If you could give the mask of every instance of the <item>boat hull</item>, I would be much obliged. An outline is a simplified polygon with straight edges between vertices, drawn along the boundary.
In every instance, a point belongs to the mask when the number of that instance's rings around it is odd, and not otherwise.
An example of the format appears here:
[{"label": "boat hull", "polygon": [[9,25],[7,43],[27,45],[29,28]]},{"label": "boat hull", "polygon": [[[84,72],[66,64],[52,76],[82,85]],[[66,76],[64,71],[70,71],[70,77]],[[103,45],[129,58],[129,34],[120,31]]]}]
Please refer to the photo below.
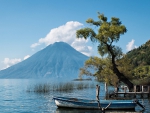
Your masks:
[{"label": "boat hull", "polygon": [[[120,100],[122,101],[118,100],[102,100],[100,101],[98,102],[97,100],[88,100],[84,99],[68,98],[61,97],[57,97],[52,99],[56,100],[55,101],[55,105],[56,103],[57,107],[62,108],[62,107],[67,108],[84,109],[95,109],[106,108],[110,103],[110,106],[106,109],[118,109],[122,110],[127,109],[135,109],[136,103],[134,101],[130,100]],[[99,103],[100,102],[100,105],[99,107]]]}]

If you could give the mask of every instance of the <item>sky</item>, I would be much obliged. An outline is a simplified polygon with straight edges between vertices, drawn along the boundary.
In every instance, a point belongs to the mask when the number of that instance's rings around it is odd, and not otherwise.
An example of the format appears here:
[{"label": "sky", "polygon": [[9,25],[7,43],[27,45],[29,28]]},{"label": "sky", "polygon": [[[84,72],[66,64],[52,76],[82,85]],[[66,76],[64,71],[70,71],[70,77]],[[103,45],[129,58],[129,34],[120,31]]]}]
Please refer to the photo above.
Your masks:
[{"label": "sky", "polygon": [[93,18],[94,20],[98,20],[97,16],[98,16],[97,12],[103,13],[109,20],[113,17],[117,17],[121,20],[122,24],[126,26],[128,32],[121,36],[119,42],[116,44],[123,49],[121,50],[125,53],[131,50],[140,46],[148,41],[150,37],[150,13],[149,15],[150,8],[150,0],[89,0],[0,0],[0,70],[5,69],[30,57],[37,52],[41,50],[47,46],[56,42],[63,41],[69,44],[77,50],[82,53],[88,56],[98,56],[97,49],[97,44],[90,41],[90,39],[86,40],[82,39],[76,39],[76,30],[86,27],[92,27],[95,31],[97,28],[89,25],[85,22],[89,18]]}]

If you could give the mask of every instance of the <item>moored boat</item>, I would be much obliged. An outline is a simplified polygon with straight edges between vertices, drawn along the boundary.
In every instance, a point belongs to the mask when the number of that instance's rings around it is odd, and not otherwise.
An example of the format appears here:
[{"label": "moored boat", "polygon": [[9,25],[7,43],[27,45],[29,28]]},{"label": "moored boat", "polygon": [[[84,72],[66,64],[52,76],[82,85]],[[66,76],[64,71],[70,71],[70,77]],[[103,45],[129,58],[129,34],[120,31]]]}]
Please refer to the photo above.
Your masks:
[{"label": "moored boat", "polygon": [[134,100],[95,100],[81,99],[77,98],[61,97],[55,97],[53,98],[55,102],[55,104],[56,104],[58,108],[64,107],[65,108],[69,108],[84,109],[99,109],[104,108],[111,109],[116,110],[114,109],[120,110],[129,109],[127,110],[131,109],[135,109],[136,106],[138,102]]}]

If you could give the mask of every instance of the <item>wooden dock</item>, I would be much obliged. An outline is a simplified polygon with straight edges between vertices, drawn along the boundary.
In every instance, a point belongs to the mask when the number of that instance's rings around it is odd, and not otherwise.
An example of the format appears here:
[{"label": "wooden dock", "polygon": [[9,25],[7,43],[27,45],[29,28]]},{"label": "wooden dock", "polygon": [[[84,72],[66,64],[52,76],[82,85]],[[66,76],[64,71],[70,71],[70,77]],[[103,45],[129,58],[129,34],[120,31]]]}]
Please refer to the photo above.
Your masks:
[{"label": "wooden dock", "polygon": [[118,90],[117,92],[117,88],[112,95],[111,93],[110,96],[111,97],[113,95],[117,96],[121,94],[125,95],[123,96],[126,97],[126,95],[133,95],[135,98],[138,94],[139,95],[142,97],[145,95],[147,95],[147,97],[150,97],[150,86],[143,85],[139,86],[134,86],[134,88],[133,92],[129,92],[127,89],[127,87],[122,88],[125,90],[120,92]]}]

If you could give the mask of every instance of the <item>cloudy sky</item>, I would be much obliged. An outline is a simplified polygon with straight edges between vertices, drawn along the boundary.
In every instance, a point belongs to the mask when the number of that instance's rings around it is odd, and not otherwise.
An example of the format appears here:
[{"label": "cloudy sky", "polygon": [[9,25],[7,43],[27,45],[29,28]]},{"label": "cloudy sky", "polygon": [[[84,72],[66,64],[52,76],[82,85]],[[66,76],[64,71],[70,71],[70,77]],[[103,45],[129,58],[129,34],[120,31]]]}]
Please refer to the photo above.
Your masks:
[{"label": "cloudy sky", "polygon": [[[141,0],[96,0],[51,0],[0,0],[0,61],[0,70],[8,67],[24,60],[28,58],[38,51],[44,48],[48,45],[59,41],[63,41],[69,44],[77,50],[88,56],[97,56],[97,45],[89,41],[91,40],[77,39],[75,34],[76,30],[85,27],[91,27],[85,21],[90,17],[97,21],[97,12],[104,13],[109,19],[112,17],[118,17],[127,28],[128,31],[125,35],[121,36],[120,41],[116,44],[121,47],[124,53],[133,49],[143,44],[148,41],[150,37],[149,31],[150,21],[149,23],[150,17],[149,13],[150,9],[150,1],[148,0],[141,1]],[[93,29],[97,30],[95,27]]]}]

